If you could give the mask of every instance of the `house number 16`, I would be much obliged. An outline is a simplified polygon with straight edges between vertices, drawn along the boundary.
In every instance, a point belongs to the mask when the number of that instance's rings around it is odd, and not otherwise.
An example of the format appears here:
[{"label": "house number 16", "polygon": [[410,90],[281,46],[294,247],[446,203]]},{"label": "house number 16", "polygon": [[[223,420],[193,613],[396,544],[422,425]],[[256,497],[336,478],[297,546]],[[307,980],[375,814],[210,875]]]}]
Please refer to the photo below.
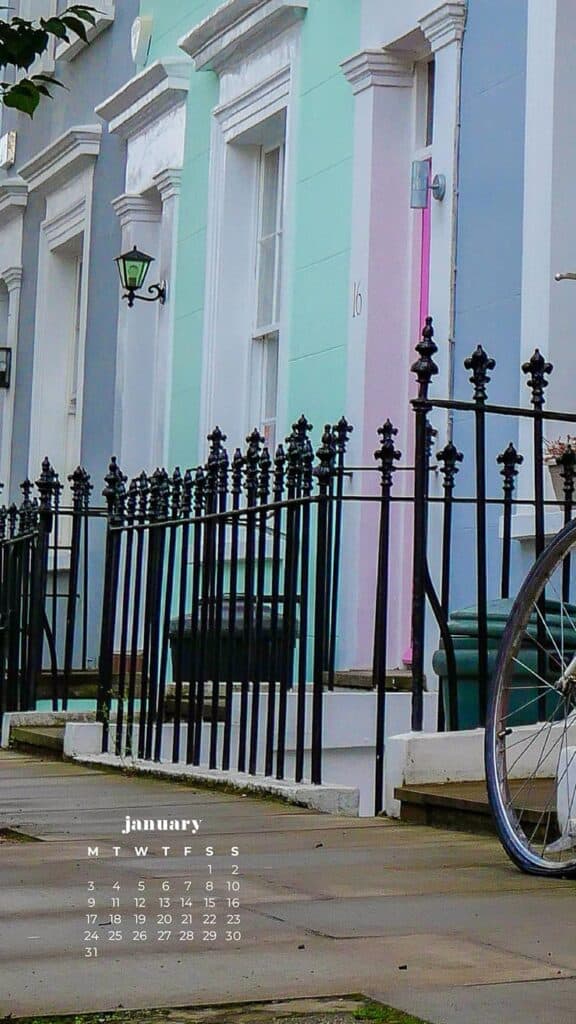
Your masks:
[{"label": "house number 16", "polygon": [[353,287],[353,319],[361,316],[363,308],[363,296],[361,290],[361,283],[355,281]]}]

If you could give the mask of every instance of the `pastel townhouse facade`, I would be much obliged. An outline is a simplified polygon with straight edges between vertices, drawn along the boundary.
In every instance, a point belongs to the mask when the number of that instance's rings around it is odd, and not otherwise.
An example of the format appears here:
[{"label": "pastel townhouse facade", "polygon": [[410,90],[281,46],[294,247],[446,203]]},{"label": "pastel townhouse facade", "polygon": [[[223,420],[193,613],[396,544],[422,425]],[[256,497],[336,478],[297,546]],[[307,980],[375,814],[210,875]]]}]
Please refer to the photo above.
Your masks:
[{"label": "pastel townhouse facade", "polygon": [[[159,463],[189,465],[206,457],[206,436],[217,422],[225,432],[232,451],[256,425],[272,448],[282,441],[301,412],[313,423],[317,442],[323,427],[345,415],[353,427],[347,460],[352,467],[373,466],[378,428],[388,416],[398,426],[400,447],[409,450],[411,367],[424,316],[433,310],[438,336],[453,339],[459,85],[466,5],[412,0],[403,4],[350,0],[228,0],[224,3],[143,0],[134,30],[135,74],[96,108],[110,135],[126,143],[126,175],[123,189],[113,204],[121,222],[123,250],[136,245],[155,255],[154,280],[167,280],[168,302],[155,308],[120,309],[114,447],[127,473]],[[377,514],[351,505],[344,539],[338,668],[368,668],[372,660]],[[410,514],[395,523],[393,541],[403,565],[399,597],[391,610],[389,663],[399,666],[410,645]],[[378,492],[377,474],[355,471],[346,482],[348,496]],[[412,164],[419,162],[421,208],[411,208]],[[442,198],[433,199],[430,184],[437,173],[446,179]],[[448,374],[450,346],[439,355]]]},{"label": "pastel townhouse facade", "polygon": [[[94,505],[102,506],[102,482],[113,446],[118,301],[114,257],[118,255],[122,233],[110,206],[124,180],[124,151],[116,139],[105,134],[93,106],[112,84],[120,84],[130,72],[130,30],[138,8],[135,0],[104,0],[89,31],[89,47],[76,37],[70,44],[54,41],[30,71],[55,77],[61,85],[52,87],[53,99],[44,99],[33,120],[7,108],[2,109],[2,167],[0,171],[0,344],[10,359],[9,379],[0,394],[0,479],[3,484],[2,503],[20,505],[27,491],[20,484],[39,479],[43,458],[49,457],[62,482],[61,505],[70,507],[72,496],[68,477],[81,464],[92,477]],[[102,596],[103,530],[96,525],[85,538],[87,585],[78,604],[77,623],[84,622],[83,667],[92,669],[97,663]],[[53,635],[61,657],[66,617],[65,595],[70,582],[71,521],[67,517],[51,537],[47,589]],[[14,13],[31,20],[63,11],[68,5],[61,0],[20,0]],[[56,538],[61,551],[55,555]]]},{"label": "pastel townhouse facade", "polygon": [[[99,481],[111,453],[117,330],[116,271],[113,261],[119,250],[121,232],[111,213],[110,201],[119,190],[124,174],[124,153],[117,140],[106,135],[93,107],[110,83],[123,81],[130,70],[130,29],[138,7],[133,0],[107,0],[100,6],[88,47],[76,39],[70,44],[53,44],[32,70],[55,76],[64,88],[53,87],[54,98],[43,102],[34,120],[4,107],[1,129],[10,154],[0,173],[0,260],[3,344],[11,348],[11,386],[1,394],[1,434],[0,477],[5,486],[3,500],[21,501],[19,485],[28,476],[35,481],[45,455],[49,455],[67,488],[66,476],[82,463]],[[20,0],[17,14],[31,20],[66,9],[62,0]]]},{"label": "pastel townhouse facade", "polygon": [[[554,366],[545,395],[548,408],[573,412],[574,347],[571,339],[575,297],[571,281],[557,282],[554,274],[574,270],[574,204],[570,191],[570,165],[574,143],[570,101],[574,83],[573,50],[576,21],[573,5],[563,0],[506,0],[500,3],[470,0],[463,54],[459,175],[458,236],[456,258],[454,394],[458,398],[470,398],[471,388],[463,362],[479,341],[497,362],[489,388],[490,399],[501,404],[528,406],[531,398],[521,367],[537,347]],[[518,478],[518,495],[533,497],[531,425],[509,418],[491,419],[489,451],[501,452],[511,440],[525,457]],[[529,507],[518,507],[513,516],[512,574],[519,583],[534,560],[534,514]],[[491,596],[497,596],[500,567],[501,510],[492,510],[488,515]],[[454,565],[469,563],[474,543],[474,517],[462,513],[455,522]],[[475,596],[465,573],[453,573],[453,608],[474,604]],[[454,442],[465,451],[473,450],[473,428],[469,416],[454,414]],[[464,460],[458,477],[459,493],[474,493],[474,460]],[[546,513],[546,535],[551,537],[562,525],[562,511],[550,508]],[[501,494],[500,467],[493,461],[489,467],[488,487],[492,495]],[[569,432],[568,424],[549,423],[544,434],[550,439]],[[546,497],[554,499],[551,483],[547,482]]]}]

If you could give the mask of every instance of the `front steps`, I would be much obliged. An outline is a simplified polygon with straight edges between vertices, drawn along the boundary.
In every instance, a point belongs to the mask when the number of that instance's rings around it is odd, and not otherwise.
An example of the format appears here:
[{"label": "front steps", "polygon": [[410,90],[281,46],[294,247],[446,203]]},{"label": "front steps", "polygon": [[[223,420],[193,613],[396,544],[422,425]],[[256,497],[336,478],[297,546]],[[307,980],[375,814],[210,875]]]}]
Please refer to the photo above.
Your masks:
[{"label": "front steps", "polygon": [[60,724],[56,726],[15,726],[11,729],[10,738],[10,744],[14,749],[42,754],[54,757],[61,757],[63,753],[65,726]]},{"label": "front steps", "polygon": [[[334,675],[334,688],[352,690],[374,690],[372,669],[352,669],[344,671],[336,671]],[[386,681],[386,690],[392,692],[411,692],[412,686],[412,679],[411,670],[403,668],[399,668],[392,670],[387,670]],[[328,683],[328,674],[324,672],[324,683]]]},{"label": "front steps", "polygon": [[485,782],[459,782],[435,785],[427,784],[410,784],[395,788],[394,796],[401,802],[400,819],[408,823],[466,831],[494,834],[495,831],[488,802]]},{"label": "front steps", "polygon": [[[408,823],[485,834],[496,834],[488,799],[485,781],[438,784],[409,784],[395,788],[395,798],[401,802],[400,819]],[[551,779],[540,779],[532,784],[530,807],[522,811],[522,825],[541,825],[543,810],[550,805],[551,791],[555,782]],[[523,780],[518,780],[517,786],[524,786]]]}]

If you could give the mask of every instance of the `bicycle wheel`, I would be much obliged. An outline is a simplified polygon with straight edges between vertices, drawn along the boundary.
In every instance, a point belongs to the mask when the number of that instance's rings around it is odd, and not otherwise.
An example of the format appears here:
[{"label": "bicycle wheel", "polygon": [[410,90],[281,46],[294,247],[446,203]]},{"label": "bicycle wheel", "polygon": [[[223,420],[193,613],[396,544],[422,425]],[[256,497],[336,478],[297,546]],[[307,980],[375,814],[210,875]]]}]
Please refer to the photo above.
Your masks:
[{"label": "bicycle wheel", "polygon": [[502,638],[490,694],[485,736],[485,764],[489,800],[500,839],[510,858],[525,872],[551,877],[576,877],[576,604],[572,603],[576,597],[576,522],[571,522],[560,532],[533,565],[516,598]]}]

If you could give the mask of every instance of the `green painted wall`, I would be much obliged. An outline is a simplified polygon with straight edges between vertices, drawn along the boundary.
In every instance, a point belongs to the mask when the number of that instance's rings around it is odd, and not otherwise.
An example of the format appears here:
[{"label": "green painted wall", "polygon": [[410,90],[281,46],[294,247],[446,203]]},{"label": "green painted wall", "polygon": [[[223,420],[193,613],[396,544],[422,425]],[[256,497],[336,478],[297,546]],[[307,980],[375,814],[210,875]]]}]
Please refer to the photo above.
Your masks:
[{"label": "green painted wall", "polygon": [[[360,0],[312,0],[302,24],[296,147],[296,176],[293,207],[293,245],[286,255],[290,285],[282,340],[289,353],[288,396],[288,419],[279,430],[288,430],[292,420],[304,411],[313,423],[315,438],[319,438],[323,423],[333,421],[345,412],[347,341],[350,314],[349,269],[352,194],[353,96],[339,63],[360,48]],[[182,185],[177,278],[174,286],[175,314],[174,363],[170,445],[170,462],[188,465],[197,452],[204,303],[210,127],[210,112],[218,101],[218,78],[212,71],[192,74],[188,106],[186,152]],[[215,0],[142,0],[141,13],[153,15],[155,27],[149,60],[178,55],[177,40],[219,5]],[[233,424],[221,424],[231,435],[239,433]]]}]

